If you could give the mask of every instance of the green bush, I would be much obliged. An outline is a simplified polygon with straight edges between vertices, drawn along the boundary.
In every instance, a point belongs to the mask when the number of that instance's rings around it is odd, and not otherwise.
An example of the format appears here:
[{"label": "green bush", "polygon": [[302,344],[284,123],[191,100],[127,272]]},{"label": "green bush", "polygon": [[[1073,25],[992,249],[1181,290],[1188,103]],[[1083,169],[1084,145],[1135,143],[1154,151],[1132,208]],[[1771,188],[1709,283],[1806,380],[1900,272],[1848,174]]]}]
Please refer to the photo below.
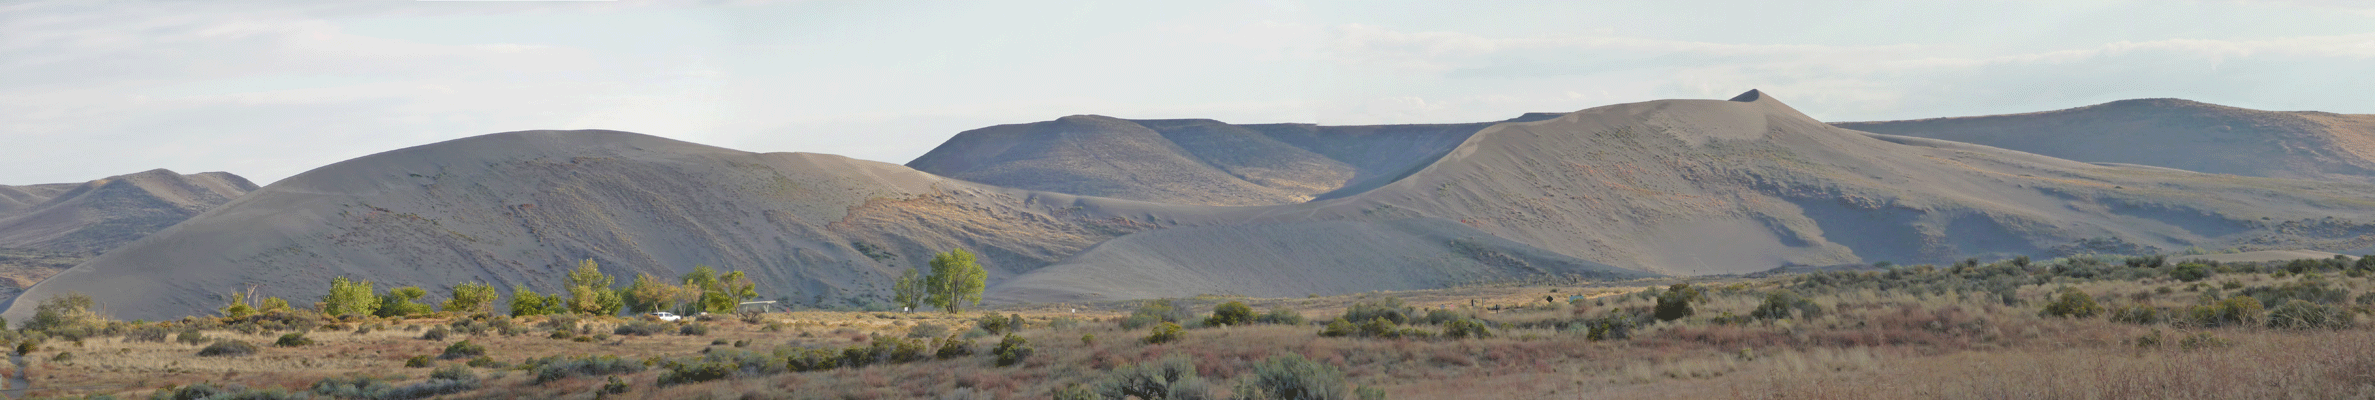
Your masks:
[{"label": "green bush", "polygon": [[424,340],[440,341],[448,339],[452,332],[445,325],[438,325],[427,330],[420,338]]},{"label": "green bush", "polygon": [[1318,335],[1328,337],[1342,337],[1351,335],[1358,332],[1357,327],[1342,316],[1329,322]]},{"label": "green bush", "polygon": [[2300,299],[2294,299],[2268,311],[2268,326],[2272,328],[2291,329],[2318,329],[2327,328],[2338,329],[2350,326],[2350,315],[2338,307],[2321,305]]},{"label": "green bush", "polygon": [[2041,316],[2080,318],[2092,317],[2102,313],[2102,309],[2093,297],[2084,292],[2074,288],[2064,288],[2041,312]]},{"label": "green bush", "polygon": [[2228,346],[2232,343],[2225,339],[2217,337],[2209,332],[2197,332],[2197,333],[2180,341],[2180,347],[2189,350]]},{"label": "green bush", "polygon": [[1301,325],[1305,323],[1307,319],[1295,310],[1281,306],[1272,308],[1272,309],[1258,318],[1258,323],[1288,325]]},{"label": "green bush", "polygon": [[2208,278],[2214,275],[2214,272],[2208,265],[2199,263],[2184,263],[2178,265],[2168,273],[2171,278],[2186,282],[2197,282]]},{"label": "green bush", "polygon": [[191,345],[195,345],[205,343],[208,339],[202,332],[194,329],[184,331],[175,337],[176,342]]},{"label": "green bush", "polygon": [[2262,324],[2264,317],[2264,306],[2254,298],[2249,296],[2234,296],[2211,304],[2195,306],[2190,313],[2190,318],[2195,324],[2208,327],[2229,326],[2248,326]]},{"label": "green bush", "polygon": [[962,339],[957,336],[952,335],[944,340],[937,340],[934,352],[934,357],[938,359],[945,360],[972,355],[973,351],[971,347],[973,343],[971,340]]},{"label": "green bush", "polygon": [[1586,338],[1592,341],[1615,340],[1628,339],[1631,331],[1637,328],[1641,320],[1635,317],[1619,315],[1607,315],[1602,317],[1581,321],[1587,331]]},{"label": "green bush", "polygon": [[2172,316],[2170,311],[2142,304],[2135,304],[2127,306],[2112,308],[2109,313],[2110,321],[2143,325],[2157,324],[2170,321]]},{"label": "green bush", "polygon": [[1129,316],[1123,319],[1119,324],[1125,329],[1137,329],[1155,324],[1164,322],[1179,323],[1187,323],[1192,317],[1189,311],[1179,307],[1175,307],[1171,299],[1156,299],[1142,305]]},{"label": "green bush", "polygon": [[1807,319],[1820,318],[1822,311],[1820,306],[1790,290],[1782,289],[1768,293],[1762,303],[1749,314],[1752,318],[1771,320],[1775,319],[1802,318]]},{"label": "green bush", "polygon": [[242,341],[225,339],[217,341],[202,349],[197,355],[202,356],[241,356],[254,354],[260,351],[258,346]]},{"label": "green bush", "polygon": [[1290,352],[1285,354],[1271,357],[1255,364],[1252,369],[1250,378],[1242,379],[1236,395],[1240,398],[1256,398],[1280,400],[1344,400],[1350,394],[1342,371],[1334,367],[1307,359],[1299,354]]},{"label": "green bush", "polygon": [[1164,322],[1156,325],[1151,331],[1149,335],[1144,338],[1144,342],[1150,344],[1158,344],[1171,342],[1181,339],[1184,335],[1184,330],[1180,325],[1168,322]]},{"label": "green bush", "polygon": [[1350,321],[1369,321],[1382,318],[1395,324],[1405,324],[1410,322],[1415,311],[1410,307],[1406,306],[1400,299],[1393,297],[1386,297],[1373,302],[1358,302],[1350,306],[1340,318]]},{"label": "green bush", "polygon": [[691,364],[673,363],[658,378],[657,383],[660,387],[664,387],[681,384],[702,382],[726,378],[734,372],[736,366],[720,362],[700,362]]},{"label": "green bush", "polygon": [[1184,356],[1173,354],[1152,363],[1126,365],[1115,368],[1096,381],[1093,391],[1097,398],[1110,399],[1120,399],[1133,397],[1141,399],[1203,399],[1209,397],[1209,388],[1203,379],[1199,376],[1195,365]]},{"label": "green bush", "polygon": [[445,348],[443,353],[438,357],[441,359],[459,359],[477,357],[486,355],[487,349],[482,345],[476,344],[468,340],[463,340],[454,343]]},{"label": "green bush", "polygon": [[432,358],[424,355],[407,358],[405,367],[410,368],[425,368],[433,366],[434,362]]},{"label": "green bush", "polygon": [[538,384],[579,376],[598,376],[637,373],[646,369],[646,365],[638,361],[622,359],[614,355],[603,355],[568,358],[557,356],[530,360],[525,363],[525,369],[536,373],[533,383]]},{"label": "green bush", "polygon": [[315,342],[305,337],[303,333],[287,333],[277,338],[274,345],[280,347],[296,347],[312,345]]},{"label": "green bush", "polygon": [[1685,283],[1671,285],[1667,290],[1656,297],[1656,305],[1654,309],[1654,316],[1663,321],[1671,321],[1691,316],[1696,313],[1691,304],[1707,301],[1707,298],[1703,292]]},{"label": "green bush", "polygon": [[704,336],[711,332],[708,325],[701,323],[693,323],[691,324],[686,324],[679,328],[679,334],[687,336]]},{"label": "green bush", "polygon": [[996,357],[996,365],[1001,367],[1014,365],[1033,354],[1034,350],[1025,338],[1013,334],[1009,334],[992,350]]},{"label": "green bush", "polygon": [[616,335],[649,336],[668,332],[672,327],[670,323],[642,320],[636,320],[617,326],[612,333]]},{"label": "green bush", "polygon": [[1464,318],[1445,323],[1444,336],[1452,339],[1481,338],[1490,338],[1492,334],[1485,322],[1474,319]]},{"label": "green bush", "polygon": [[1013,333],[1017,327],[1015,323],[1019,318],[1000,316],[993,313],[988,313],[975,320],[978,328],[993,334]]},{"label": "green bush", "polygon": [[629,392],[632,389],[629,383],[615,376],[606,377],[606,382],[604,386],[598,393],[602,395],[613,394],[621,394]]},{"label": "green bush", "polygon": [[1212,316],[1206,319],[1205,326],[1220,326],[1243,325],[1251,323],[1255,320],[1252,308],[1240,301],[1230,301],[1215,306]]}]

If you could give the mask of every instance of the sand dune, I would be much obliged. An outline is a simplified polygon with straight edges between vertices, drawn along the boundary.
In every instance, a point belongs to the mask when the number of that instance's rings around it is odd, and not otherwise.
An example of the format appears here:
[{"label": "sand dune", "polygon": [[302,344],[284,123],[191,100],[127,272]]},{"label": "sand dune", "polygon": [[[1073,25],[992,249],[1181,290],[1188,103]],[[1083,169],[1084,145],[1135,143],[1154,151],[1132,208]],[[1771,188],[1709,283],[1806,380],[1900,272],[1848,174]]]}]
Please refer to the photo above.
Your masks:
[{"label": "sand dune", "polygon": [[2317,112],[2281,112],[2246,109],[2177,99],[2137,99],[2062,110],[2020,114],[1890,121],[1836,123],[1840,127],[1878,133],[1943,139],[2013,149],[2079,161],[2148,165],[2202,172],[2250,176],[2375,183],[2375,115],[2352,115]]},{"label": "sand dune", "polygon": [[557,289],[560,272],[577,259],[595,259],[610,273],[674,275],[699,264],[751,271],[769,296],[806,304],[854,304],[883,300],[898,269],[922,267],[932,252],[970,248],[990,267],[991,298],[1006,301],[1059,301],[1218,294],[1272,296],[1421,288],[1552,275],[1622,278],[1653,272],[1684,274],[1741,273],[1788,265],[1907,264],[2017,255],[2146,254],[2185,247],[2357,249],[2374,244],[2375,186],[2093,164],[1980,145],[1846,130],[1813,120],[1765,93],[1752,91],[1730,100],[1661,100],[1529,116],[1464,132],[1459,126],[1347,127],[1236,125],[1200,120],[1133,121],[1086,116],[969,131],[913,164],[959,176],[953,179],[897,165],[806,153],[749,153],[621,131],[536,131],[493,134],[386,152],[315,169],[267,187],[36,285],[4,314],[21,318],[33,300],[68,291],[94,293],[119,317],[159,319],[211,310],[232,290],[258,284],[268,296],[316,299],[332,275],[435,288],[468,280]]}]

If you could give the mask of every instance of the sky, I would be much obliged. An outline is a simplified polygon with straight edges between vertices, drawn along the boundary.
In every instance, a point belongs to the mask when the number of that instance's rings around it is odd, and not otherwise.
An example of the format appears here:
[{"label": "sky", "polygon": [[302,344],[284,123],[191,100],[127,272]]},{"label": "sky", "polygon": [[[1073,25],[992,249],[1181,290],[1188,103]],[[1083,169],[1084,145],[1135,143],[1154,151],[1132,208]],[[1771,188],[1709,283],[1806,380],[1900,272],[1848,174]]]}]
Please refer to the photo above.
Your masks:
[{"label": "sky", "polygon": [[1133,118],[1209,118],[1234,123],[1389,124],[1475,122],[1657,99],[1720,99],[1757,88],[1820,120],[1887,120],[2045,111],[2134,98],[2172,97],[2256,109],[2375,114],[2375,6],[2361,1],[1511,1],[752,1],[662,2],[29,0],[0,2],[0,185],[77,182],[159,168],[181,172],[228,171],[264,184],[335,162],[394,149],[489,133],[537,129],[616,129],[756,152],[814,152],[903,164],[965,129],[1088,114]]}]

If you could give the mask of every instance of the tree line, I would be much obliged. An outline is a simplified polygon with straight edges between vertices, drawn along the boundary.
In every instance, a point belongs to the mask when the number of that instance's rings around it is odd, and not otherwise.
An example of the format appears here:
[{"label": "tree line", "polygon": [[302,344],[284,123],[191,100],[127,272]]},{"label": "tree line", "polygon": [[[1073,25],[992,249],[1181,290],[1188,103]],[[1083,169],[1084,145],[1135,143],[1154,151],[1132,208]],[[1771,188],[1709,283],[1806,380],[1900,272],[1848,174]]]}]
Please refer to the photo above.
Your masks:
[{"label": "tree line", "polygon": [[[600,271],[597,263],[590,259],[581,262],[566,277],[566,286],[560,291],[549,294],[538,293],[524,285],[514,285],[508,305],[500,303],[496,287],[486,283],[470,282],[453,285],[449,299],[433,306],[419,301],[428,294],[427,290],[414,286],[395,287],[383,292],[375,291],[373,283],[340,276],[331,281],[329,293],[320,299],[316,307],[325,314],[336,316],[406,317],[427,315],[437,311],[465,314],[493,314],[503,305],[512,316],[567,314],[598,315],[617,315],[623,312],[640,313],[670,311],[683,314],[732,312],[741,302],[759,297],[755,284],[743,271],[719,272],[710,266],[699,266],[670,283],[648,273],[638,273],[626,287],[615,287],[617,279]],[[289,309],[287,302],[277,298],[262,299],[261,304],[253,304],[242,294],[233,294],[232,304],[222,310],[225,316],[238,317]]]}]

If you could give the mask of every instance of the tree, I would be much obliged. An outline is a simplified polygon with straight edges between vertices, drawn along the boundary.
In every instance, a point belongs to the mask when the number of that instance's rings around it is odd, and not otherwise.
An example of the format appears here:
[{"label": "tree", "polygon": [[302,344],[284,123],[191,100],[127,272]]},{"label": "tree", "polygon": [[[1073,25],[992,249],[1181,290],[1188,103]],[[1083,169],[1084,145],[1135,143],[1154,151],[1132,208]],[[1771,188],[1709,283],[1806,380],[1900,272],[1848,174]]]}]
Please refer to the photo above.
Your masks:
[{"label": "tree", "polygon": [[258,308],[258,313],[269,314],[280,313],[291,311],[292,309],[287,301],[278,297],[266,297]]},{"label": "tree", "polygon": [[220,312],[223,316],[231,318],[244,318],[258,313],[255,308],[249,305],[245,293],[238,292],[234,292],[229,305],[221,309]]},{"label": "tree", "polygon": [[524,285],[515,285],[514,292],[510,306],[511,316],[528,316],[554,314],[565,312],[565,308],[561,307],[558,296],[547,296],[539,294]]},{"label": "tree", "polygon": [[496,290],[492,285],[476,282],[467,282],[451,287],[452,296],[442,306],[443,311],[461,313],[465,315],[482,314],[491,314],[497,298]]},{"label": "tree", "polygon": [[1231,301],[1215,306],[1212,316],[1206,320],[1206,325],[1218,326],[1237,325],[1244,325],[1253,322],[1254,317],[1252,309],[1247,305],[1239,301]]},{"label": "tree", "polygon": [[624,291],[624,296],[629,310],[634,313],[644,313],[674,309],[684,288],[660,282],[658,278],[648,274],[639,273],[636,278]]},{"label": "tree", "polygon": [[335,316],[348,316],[371,315],[379,309],[381,303],[370,281],[352,280],[342,276],[333,278],[330,293],[322,299],[324,313]]},{"label": "tree", "polygon": [[41,301],[36,307],[36,311],[32,319],[25,323],[23,329],[34,331],[45,331],[83,327],[102,321],[101,317],[92,308],[96,307],[96,303],[90,296],[77,292],[70,292]]},{"label": "tree", "polygon": [[425,315],[431,312],[431,306],[415,301],[426,296],[427,291],[421,288],[413,286],[391,288],[386,295],[380,296],[381,304],[373,315],[381,317],[413,317]]},{"label": "tree", "polygon": [[894,286],[894,302],[911,312],[920,307],[927,295],[925,283],[917,270],[912,268],[905,268],[897,279]]},{"label": "tree", "polygon": [[974,255],[962,249],[957,249],[950,252],[936,254],[930,262],[933,273],[925,279],[928,295],[927,302],[951,313],[959,313],[963,307],[979,303],[981,294],[986,286],[986,271],[978,264]]},{"label": "tree", "polygon": [[618,291],[612,288],[615,282],[614,278],[603,273],[591,258],[580,262],[578,268],[567,274],[568,285],[566,289],[567,311],[581,314],[600,315],[615,315],[625,308],[625,301]]}]

